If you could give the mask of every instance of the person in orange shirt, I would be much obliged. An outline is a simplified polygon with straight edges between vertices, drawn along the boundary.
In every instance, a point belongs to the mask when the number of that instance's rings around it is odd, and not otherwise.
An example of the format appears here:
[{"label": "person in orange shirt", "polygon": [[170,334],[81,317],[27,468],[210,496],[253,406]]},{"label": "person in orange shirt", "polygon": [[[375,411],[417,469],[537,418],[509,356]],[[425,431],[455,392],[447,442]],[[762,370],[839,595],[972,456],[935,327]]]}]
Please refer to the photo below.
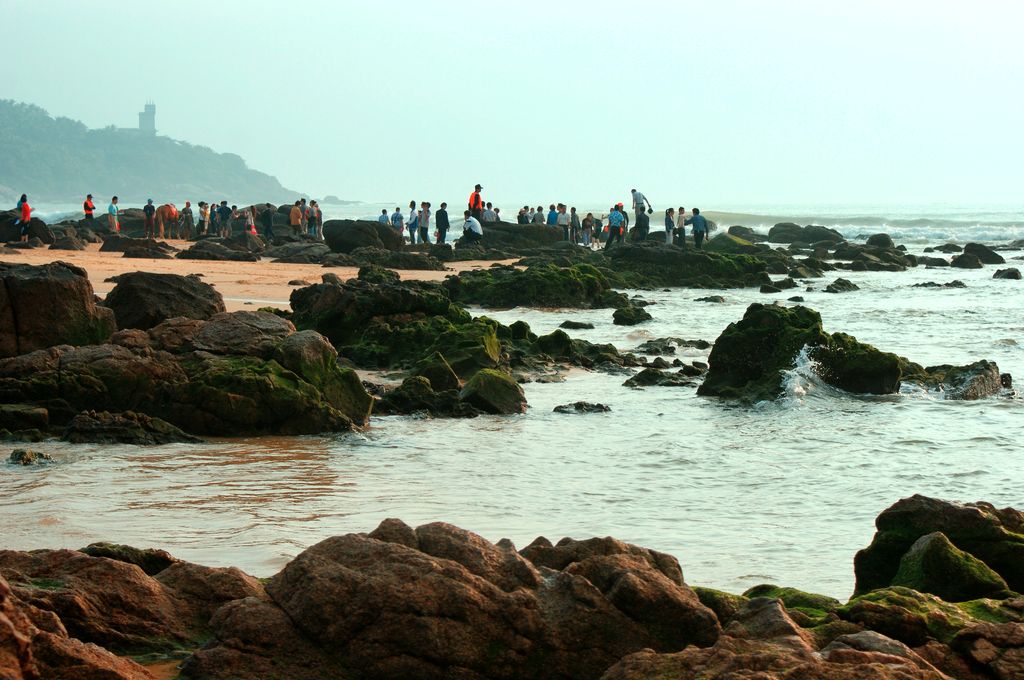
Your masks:
[{"label": "person in orange shirt", "polygon": [[26,194],[22,194],[19,204],[21,212],[20,223],[21,221],[20,242],[28,242],[32,208],[28,203]]},{"label": "person in orange shirt", "polygon": [[296,201],[290,211],[289,216],[289,222],[292,229],[296,236],[301,233],[302,210],[300,206],[300,201]]},{"label": "person in orange shirt", "polygon": [[88,194],[83,204],[83,208],[86,220],[93,220],[94,216],[95,206],[93,202],[93,198],[92,194]]},{"label": "person in orange shirt", "polygon": [[476,183],[474,192],[470,195],[468,207],[472,217],[474,217],[477,221],[481,221],[483,216],[483,201],[481,196],[482,186]]}]

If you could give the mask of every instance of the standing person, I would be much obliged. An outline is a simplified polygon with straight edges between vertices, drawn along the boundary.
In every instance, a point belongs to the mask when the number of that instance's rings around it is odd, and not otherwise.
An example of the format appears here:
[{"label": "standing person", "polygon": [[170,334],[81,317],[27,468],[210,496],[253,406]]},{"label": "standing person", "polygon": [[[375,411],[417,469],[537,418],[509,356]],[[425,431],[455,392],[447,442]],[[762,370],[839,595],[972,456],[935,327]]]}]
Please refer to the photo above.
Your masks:
[{"label": "standing person", "polygon": [[206,235],[208,228],[209,210],[205,201],[200,201],[198,205],[199,211],[199,216],[198,235]]},{"label": "standing person", "polygon": [[533,223],[536,215],[536,213],[532,207],[527,207],[527,215],[526,224],[529,224]]},{"label": "standing person", "polygon": [[482,219],[484,206],[482,196],[481,198],[482,185],[476,184],[474,189],[469,198],[468,207],[472,216],[479,222]]},{"label": "standing person", "polygon": [[[234,226],[238,220],[243,219],[243,215],[238,209],[237,205],[232,204],[230,217],[227,223],[227,228],[224,237],[229,239],[232,235]],[[244,221],[243,223],[243,229],[244,227]]]},{"label": "standing person", "polygon": [[250,206],[241,210],[241,216],[244,220],[244,225],[245,233],[249,235],[257,235],[256,226],[256,221],[255,206]]},{"label": "standing person", "polygon": [[553,227],[558,225],[558,212],[555,205],[551,204],[548,211],[547,216],[546,225]]},{"label": "standing person", "polygon": [[323,241],[323,215],[320,207],[318,201],[312,201],[311,203],[314,216],[314,225],[313,234],[318,241]]},{"label": "standing person", "polygon": [[625,227],[625,217],[624,213],[621,209],[621,205],[615,205],[612,209],[608,217],[608,223],[609,227],[607,240],[604,249],[609,250],[613,242],[618,241],[621,245],[623,242],[623,234]]},{"label": "standing person", "polygon": [[83,204],[83,210],[85,215],[85,219],[90,221],[94,220],[94,216],[95,206],[92,194],[88,194]]},{"label": "standing person", "polygon": [[582,242],[585,247],[590,247],[592,234],[594,229],[594,218],[592,213],[587,213],[582,222],[581,229]]},{"label": "standing person", "polygon": [[179,213],[178,227],[179,237],[187,241],[191,240],[192,233],[194,226],[194,216],[190,201],[186,200],[184,208]]},{"label": "standing person", "polygon": [[233,212],[232,208],[228,206],[226,200],[222,200],[220,205],[217,210],[219,231],[219,235],[224,238],[230,237],[232,229],[232,224]]},{"label": "standing person", "polygon": [[301,223],[302,219],[301,210],[301,205],[299,200],[296,200],[289,212],[289,223],[292,229],[294,236],[299,236],[301,233]]},{"label": "standing person", "polygon": [[18,203],[18,207],[20,211],[20,242],[27,242],[29,238],[29,234],[31,218],[31,213],[33,210],[27,200],[27,194],[22,194]]},{"label": "standing person", "polygon": [[449,227],[449,219],[447,211],[447,202],[442,202],[435,216],[435,221],[437,229],[437,233],[436,242],[443,245],[446,241],[446,234]]},{"label": "standing person", "polygon": [[624,223],[623,228],[623,234],[628,233],[630,226],[630,222],[629,217],[627,212],[624,208],[623,204],[621,202],[616,204],[616,208],[621,215]]},{"label": "standing person", "polygon": [[300,233],[304,234],[308,234],[308,208],[306,198],[300,198]]},{"label": "standing person", "polygon": [[483,233],[481,224],[478,219],[473,216],[469,210],[464,211],[465,222],[463,228],[463,239],[465,243],[471,244],[480,243]]},{"label": "standing person", "polygon": [[263,211],[261,215],[261,222],[264,234],[264,238],[268,245],[272,243],[274,238],[273,221],[275,211],[270,203],[266,203]]},{"label": "standing person", "polygon": [[417,241],[417,235],[419,223],[419,215],[416,206],[416,202],[414,201],[410,201],[409,208],[410,212],[406,224],[410,240],[410,245],[415,245]]},{"label": "standing person", "polygon": [[144,216],[144,226],[145,238],[154,238],[155,234],[155,215],[156,209],[153,202],[153,199],[148,199],[146,204],[143,208]]},{"label": "standing person", "polygon": [[117,196],[113,196],[107,210],[108,216],[108,228],[113,233],[120,233],[119,217],[118,198]]},{"label": "standing person", "polygon": [[208,234],[215,236],[219,233],[219,220],[218,205],[215,201],[208,203],[209,217]]},{"label": "standing person", "polygon": [[695,249],[702,250],[702,244],[708,233],[708,228],[706,218],[700,214],[699,208],[692,208],[692,218],[685,220],[685,224],[692,227],[691,231],[694,241]]},{"label": "standing person", "polygon": [[636,217],[636,240],[641,242],[646,241],[650,230],[650,217],[648,213],[641,211]]},{"label": "standing person", "polygon": [[631,191],[633,206],[637,220],[639,220],[639,216],[643,213],[645,213],[649,210],[653,212],[649,202],[643,194],[634,188]]},{"label": "standing person", "polygon": [[564,204],[558,204],[557,208],[556,221],[557,225],[562,228],[563,240],[570,242],[571,233],[571,220]]},{"label": "standing person", "polygon": [[580,243],[581,233],[581,222],[575,206],[570,209],[570,230],[571,242],[576,243]]},{"label": "standing person", "polygon": [[387,210],[382,208],[382,212],[378,219],[378,223],[386,225],[390,223]]},{"label": "standing person", "polygon": [[429,244],[429,240],[428,236],[429,232],[431,214],[432,214],[430,209],[431,205],[429,202],[422,202],[418,223],[420,243],[425,244]]},{"label": "standing person", "polygon": [[675,228],[675,210],[672,208],[668,208],[665,213],[664,221],[665,235],[665,239],[666,245],[672,245],[673,241],[673,232]]},{"label": "standing person", "polygon": [[529,223],[528,208],[525,206],[519,210],[517,217],[517,224],[522,225]]},{"label": "standing person", "polygon": [[391,216],[391,224],[401,239],[404,227],[404,217],[400,208],[396,206],[394,213]]},{"label": "standing person", "polygon": [[542,206],[537,206],[533,219],[533,223],[542,225],[545,224],[545,214]]},{"label": "standing person", "polygon": [[677,244],[684,248],[686,247],[686,229],[685,227],[687,223],[686,212],[685,207],[679,206],[677,214],[677,227],[676,232],[677,240]]}]

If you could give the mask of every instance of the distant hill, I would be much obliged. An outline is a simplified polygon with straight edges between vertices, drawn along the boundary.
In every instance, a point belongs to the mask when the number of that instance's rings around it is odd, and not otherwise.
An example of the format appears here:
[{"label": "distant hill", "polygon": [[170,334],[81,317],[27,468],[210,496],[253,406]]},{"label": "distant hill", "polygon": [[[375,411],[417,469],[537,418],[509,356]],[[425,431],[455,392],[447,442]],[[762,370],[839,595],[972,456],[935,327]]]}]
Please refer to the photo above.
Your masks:
[{"label": "distant hill", "polygon": [[283,187],[275,177],[249,168],[241,157],[161,136],[146,135],[134,129],[89,129],[81,122],[63,117],[54,118],[38,106],[0,99],[0,200],[11,202],[23,193],[29,194],[31,202],[80,202],[86,193],[93,193],[101,204],[115,194],[129,202],[139,202],[151,196],[158,202],[171,201],[224,199],[239,203],[260,201],[291,202],[297,194]]}]

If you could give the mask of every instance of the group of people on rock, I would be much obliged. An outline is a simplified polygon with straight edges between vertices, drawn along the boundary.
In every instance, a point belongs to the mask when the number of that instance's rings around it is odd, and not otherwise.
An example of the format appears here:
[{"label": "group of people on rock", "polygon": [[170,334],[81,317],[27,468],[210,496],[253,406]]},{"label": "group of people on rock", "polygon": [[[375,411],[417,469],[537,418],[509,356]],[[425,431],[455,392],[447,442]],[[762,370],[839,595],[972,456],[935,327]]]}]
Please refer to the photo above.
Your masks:
[{"label": "group of people on rock", "polygon": [[[382,209],[378,219],[379,224],[388,225],[403,239],[407,237],[411,245],[422,244],[447,244],[450,225],[447,202],[442,202],[436,212],[432,211],[432,202],[425,201],[418,203],[414,200],[409,203],[407,216],[397,205],[390,215],[387,209]],[[483,234],[482,223],[496,223],[500,221],[500,209],[494,207],[491,203],[483,201],[481,194],[483,187],[477,184],[470,196],[464,215],[461,240],[470,243],[479,242]],[[431,241],[431,224],[433,220],[433,241]]]},{"label": "group of people on rock", "polygon": [[323,240],[323,214],[317,201],[311,199],[308,203],[304,197],[294,202],[289,212],[289,224],[294,235],[298,236],[304,234],[321,241]]}]

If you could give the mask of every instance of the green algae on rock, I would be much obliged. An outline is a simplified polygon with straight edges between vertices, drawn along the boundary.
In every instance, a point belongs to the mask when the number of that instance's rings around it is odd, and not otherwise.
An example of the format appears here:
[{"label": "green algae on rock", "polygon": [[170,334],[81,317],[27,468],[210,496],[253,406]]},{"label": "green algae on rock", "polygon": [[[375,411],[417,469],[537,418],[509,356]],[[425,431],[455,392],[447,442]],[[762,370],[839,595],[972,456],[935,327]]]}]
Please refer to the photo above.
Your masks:
[{"label": "green algae on rock", "polygon": [[920,537],[901,558],[898,571],[891,581],[891,585],[911,588],[920,592],[933,594],[949,602],[959,602],[984,598],[1004,598],[1012,594],[1003,578],[974,556],[955,547],[943,533],[937,531]]}]

